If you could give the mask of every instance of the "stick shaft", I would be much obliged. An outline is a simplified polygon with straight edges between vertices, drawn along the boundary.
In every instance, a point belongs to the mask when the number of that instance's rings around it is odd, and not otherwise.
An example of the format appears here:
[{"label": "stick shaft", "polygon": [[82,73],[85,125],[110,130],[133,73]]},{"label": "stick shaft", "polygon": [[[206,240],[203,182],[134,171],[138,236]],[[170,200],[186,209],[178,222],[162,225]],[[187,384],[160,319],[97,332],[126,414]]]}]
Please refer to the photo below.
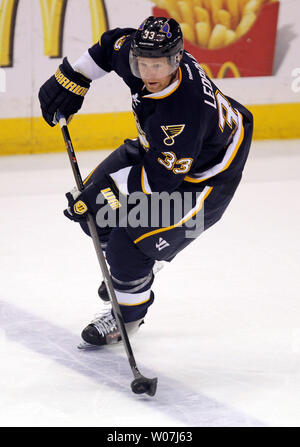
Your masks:
[{"label": "stick shaft", "polygon": [[[93,216],[88,212],[87,218],[87,222],[90,233],[102,273],[105,284],[106,285],[119,330],[124,344],[128,359],[131,368],[134,376],[136,378],[140,377],[141,375],[137,367],[131,346],[129,340],[123,319],[120,309],[111,280],[104,255],[102,250]],[[75,152],[73,147],[65,117],[58,112],[57,117],[62,133],[70,161],[76,184],[79,191],[83,191],[84,187]]]}]

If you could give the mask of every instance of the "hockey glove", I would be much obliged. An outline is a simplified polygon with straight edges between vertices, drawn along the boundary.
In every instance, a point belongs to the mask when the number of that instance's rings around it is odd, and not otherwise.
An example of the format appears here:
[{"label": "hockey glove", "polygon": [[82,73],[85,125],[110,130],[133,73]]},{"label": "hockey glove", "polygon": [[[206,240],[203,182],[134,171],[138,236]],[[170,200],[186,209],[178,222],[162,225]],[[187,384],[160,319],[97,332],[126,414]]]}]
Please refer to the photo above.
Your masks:
[{"label": "hockey glove", "polygon": [[75,186],[71,191],[65,194],[68,201],[69,207],[64,210],[64,215],[71,220],[77,222],[82,222],[86,217],[89,211],[89,207],[85,191],[80,192]]},{"label": "hockey glove", "polygon": [[39,91],[39,99],[43,117],[50,126],[54,126],[56,124],[55,117],[55,112],[59,109],[64,115],[67,120],[72,115],[80,109],[82,105],[84,97],[90,86],[91,80],[87,78],[83,75],[73,70],[66,57],[65,57],[62,64],[60,65],[55,74],[46,81],[41,87]]}]

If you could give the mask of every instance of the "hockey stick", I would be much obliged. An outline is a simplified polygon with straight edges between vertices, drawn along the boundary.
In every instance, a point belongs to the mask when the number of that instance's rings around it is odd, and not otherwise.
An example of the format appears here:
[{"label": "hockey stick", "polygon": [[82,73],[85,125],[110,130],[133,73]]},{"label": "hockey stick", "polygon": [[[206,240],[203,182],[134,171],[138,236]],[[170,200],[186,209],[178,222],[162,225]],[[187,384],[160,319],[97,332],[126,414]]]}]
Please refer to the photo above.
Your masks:
[{"label": "hockey stick", "polygon": [[[157,385],[157,378],[149,379],[142,375],[138,369],[136,363],[129,340],[121,312],[114,290],[99,239],[94,218],[89,212],[87,215],[87,223],[101,269],[105,285],[106,285],[120,334],[124,344],[130,366],[135,379],[132,381],[131,386],[132,391],[137,394],[141,394],[145,393],[151,396],[155,396]],[[77,188],[81,192],[84,188],[83,183],[78,164],[71,140],[66,120],[63,114],[57,111],[56,118],[59,123],[65,143],[73,172]]]}]

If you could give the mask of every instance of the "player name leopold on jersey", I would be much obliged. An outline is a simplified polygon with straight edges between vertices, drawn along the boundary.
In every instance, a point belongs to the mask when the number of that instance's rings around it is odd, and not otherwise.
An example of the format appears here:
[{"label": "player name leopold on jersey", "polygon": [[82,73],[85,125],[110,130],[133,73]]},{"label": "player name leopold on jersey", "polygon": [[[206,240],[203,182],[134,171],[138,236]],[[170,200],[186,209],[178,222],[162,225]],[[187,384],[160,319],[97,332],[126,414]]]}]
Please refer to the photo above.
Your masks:
[{"label": "player name leopold on jersey", "polygon": [[205,103],[215,108],[217,108],[215,95],[214,94],[213,88],[211,83],[207,77],[205,70],[204,70],[193,56],[189,53],[186,54],[191,58],[194,65],[197,69],[201,78],[201,79],[203,86],[203,90],[205,95],[209,96],[209,100],[204,100]]}]

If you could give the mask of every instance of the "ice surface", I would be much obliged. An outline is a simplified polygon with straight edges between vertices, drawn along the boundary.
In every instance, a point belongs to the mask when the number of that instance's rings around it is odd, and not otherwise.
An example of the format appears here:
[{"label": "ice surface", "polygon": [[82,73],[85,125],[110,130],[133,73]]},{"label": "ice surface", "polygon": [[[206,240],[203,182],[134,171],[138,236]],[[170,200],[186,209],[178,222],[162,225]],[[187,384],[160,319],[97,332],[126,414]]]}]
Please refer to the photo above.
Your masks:
[{"label": "ice surface", "polygon": [[[131,372],[122,346],[90,352],[79,351],[76,346],[80,339],[80,332],[102,305],[96,295],[101,275],[92,243],[75,224],[64,218],[62,211],[66,204],[64,194],[74,183],[67,155],[63,153],[0,158],[0,190],[1,208],[0,231],[0,394],[0,426],[7,426],[275,426],[300,426],[300,279],[299,270],[300,248],[300,158],[299,141],[254,142],[243,181],[222,220],[185,249],[175,260],[158,273],[154,285],[156,299],[147,316],[146,323],[131,342],[140,372],[149,377],[158,377],[158,391],[154,398],[134,395],[130,390]],[[107,153],[103,151],[77,153],[83,176],[87,175]]]}]

